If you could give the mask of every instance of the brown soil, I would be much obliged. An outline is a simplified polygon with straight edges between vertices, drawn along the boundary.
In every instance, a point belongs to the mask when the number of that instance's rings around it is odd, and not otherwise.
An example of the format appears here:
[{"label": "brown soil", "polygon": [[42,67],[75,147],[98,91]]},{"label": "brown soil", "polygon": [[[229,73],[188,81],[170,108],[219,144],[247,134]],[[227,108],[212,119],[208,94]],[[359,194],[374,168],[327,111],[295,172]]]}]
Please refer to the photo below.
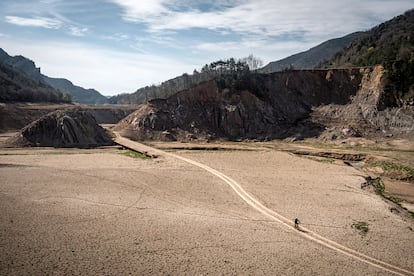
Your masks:
[{"label": "brown soil", "polygon": [[[0,149],[0,230],[3,238],[1,244],[0,275],[43,274],[261,274],[366,275],[371,274],[386,275],[390,273],[308,240],[291,227],[287,227],[264,216],[243,201],[225,182],[202,169],[176,159],[162,156],[152,160],[135,159],[123,155],[115,148],[95,150],[63,149]],[[392,205],[370,191],[360,189],[363,178],[360,172],[349,166],[321,163],[270,149],[252,151],[180,151],[175,153],[210,166],[235,180],[249,193],[269,208],[292,220],[298,216],[303,226],[327,238],[365,254],[414,272],[414,220],[403,213],[390,212]],[[369,231],[364,235],[351,226],[357,222],[367,222]]]}]

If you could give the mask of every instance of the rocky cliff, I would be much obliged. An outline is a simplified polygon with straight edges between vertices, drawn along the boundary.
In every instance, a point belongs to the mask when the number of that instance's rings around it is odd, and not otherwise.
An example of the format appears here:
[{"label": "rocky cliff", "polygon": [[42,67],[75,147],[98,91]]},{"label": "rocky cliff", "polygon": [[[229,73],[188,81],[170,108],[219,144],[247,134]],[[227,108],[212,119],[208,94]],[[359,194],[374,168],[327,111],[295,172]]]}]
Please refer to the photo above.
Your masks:
[{"label": "rocky cliff", "polygon": [[396,136],[411,136],[414,132],[414,106],[410,103],[413,99],[406,101],[407,95],[402,93],[400,98],[395,96],[395,92],[388,88],[393,85],[388,78],[386,70],[381,66],[360,68],[362,78],[359,85],[358,93],[352,98],[350,103],[345,105],[330,104],[316,107],[311,114],[311,120],[325,126],[325,130],[322,137],[326,139],[332,139],[350,136],[361,136],[368,137],[372,136],[379,137],[383,136],[387,137]]},{"label": "rocky cliff", "polygon": [[205,82],[188,90],[180,92],[166,99],[154,100],[143,106],[120,122],[115,128],[124,135],[134,139],[145,140],[150,139],[173,140],[206,139],[268,139],[293,137],[299,139],[310,137],[319,137],[332,139],[349,136],[368,135],[402,135],[413,132],[414,123],[413,108],[409,106],[388,106],[385,73],[381,66],[363,68],[328,70],[306,70],[250,75],[245,89],[237,90],[224,86],[217,80]]}]

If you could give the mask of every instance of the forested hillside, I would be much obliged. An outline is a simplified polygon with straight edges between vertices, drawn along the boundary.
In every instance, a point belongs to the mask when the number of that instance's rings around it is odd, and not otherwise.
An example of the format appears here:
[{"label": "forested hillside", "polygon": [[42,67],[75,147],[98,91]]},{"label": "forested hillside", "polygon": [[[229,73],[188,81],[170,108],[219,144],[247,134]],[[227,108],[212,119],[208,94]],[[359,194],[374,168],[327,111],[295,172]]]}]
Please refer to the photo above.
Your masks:
[{"label": "forested hillside", "polygon": [[382,64],[388,72],[387,75],[389,82],[387,89],[392,90],[390,101],[394,101],[395,105],[406,104],[414,105],[414,10],[410,10],[403,14],[373,28],[354,40],[349,46],[339,53],[330,61],[324,64],[324,67],[374,66],[372,65]]},{"label": "forested hillside", "polygon": [[352,40],[358,37],[363,33],[357,32],[344,36],[344,37],[332,39],[324,42],[306,51],[296,54],[292,55],[288,57],[277,61],[271,62],[262,68],[257,71],[263,73],[269,73],[281,71],[288,69],[311,69],[315,67],[324,61],[332,59],[335,55],[337,53],[344,49]]},{"label": "forested hillside", "polygon": [[70,95],[56,90],[51,87],[40,82],[37,82],[29,78],[12,67],[6,64],[0,63],[0,102],[40,102],[67,103],[72,101]]},{"label": "forested hillside", "polygon": [[24,77],[31,80],[39,85],[43,87],[51,87],[62,92],[70,95],[73,101],[85,104],[102,104],[107,103],[107,98],[94,89],[86,89],[75,85],[67,79],[59,78],[53,78],[43,75],[33,61],[22,56],[12,56],[8,55],[5,51],[0,48],[0,63],[7,65]]}]

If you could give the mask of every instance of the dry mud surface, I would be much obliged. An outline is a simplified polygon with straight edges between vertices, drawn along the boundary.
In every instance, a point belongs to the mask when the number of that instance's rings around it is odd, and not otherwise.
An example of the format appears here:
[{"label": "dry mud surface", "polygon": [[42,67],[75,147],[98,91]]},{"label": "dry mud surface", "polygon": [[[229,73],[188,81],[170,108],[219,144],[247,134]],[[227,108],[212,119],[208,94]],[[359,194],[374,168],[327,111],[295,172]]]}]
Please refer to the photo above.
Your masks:
[{"label": "dry mud surface", "polygon": [[[114,148],[97,150],[0,149],[0,275],[80,274],[85,275],[199,274],[300,275],[394,275],[389,271],[373,266],[307,239],[296,230],[266,217],[241,199],[223,180],[200,168],[169,156],[149,160],[127,157]],[[360,186],[364,179],[360,172],[351,167],[317,162],[269,149],[252,151],[178,151],[173,153],[207,165],[231,178],[267,207],[292,220],[297,216],[306,228],[349,248],[409,271],[414,271],[414,220],[403,213],[390,212],[391,205],[370,191],[361,190]],[[364,235],[350,225],[366,221],[369,231]]]}]

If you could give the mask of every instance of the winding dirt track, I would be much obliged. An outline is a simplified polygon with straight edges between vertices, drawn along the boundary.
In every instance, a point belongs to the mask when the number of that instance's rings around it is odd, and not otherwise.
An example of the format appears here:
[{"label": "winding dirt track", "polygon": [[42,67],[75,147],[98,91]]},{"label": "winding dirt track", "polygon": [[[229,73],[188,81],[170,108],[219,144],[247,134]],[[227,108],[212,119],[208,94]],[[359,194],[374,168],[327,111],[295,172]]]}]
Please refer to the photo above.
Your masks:
[{"label": "winding dirt track", "polygon": [[253,208],[270,219],[279,223],[286,227],[290,230],[303,237],[316,243],[352,258],[388,272],[398,275],[414,275],[414,272],[401,268],[380,260],[374,258],[359,252],[335,242],[324,237],[302,226],[299,231],[294,228],[291,220],[268,208],[245,191],[236,181],[220,172],[208,166],[198,162],[175,154],[162,151],[125,138],[120,136],[119,133],[115,133],[117,137],[113,140],[118,144],[130,149],[153,156],[167,156],[178,159],[203,169],[219,178],[229,185],[239,197]]}]

